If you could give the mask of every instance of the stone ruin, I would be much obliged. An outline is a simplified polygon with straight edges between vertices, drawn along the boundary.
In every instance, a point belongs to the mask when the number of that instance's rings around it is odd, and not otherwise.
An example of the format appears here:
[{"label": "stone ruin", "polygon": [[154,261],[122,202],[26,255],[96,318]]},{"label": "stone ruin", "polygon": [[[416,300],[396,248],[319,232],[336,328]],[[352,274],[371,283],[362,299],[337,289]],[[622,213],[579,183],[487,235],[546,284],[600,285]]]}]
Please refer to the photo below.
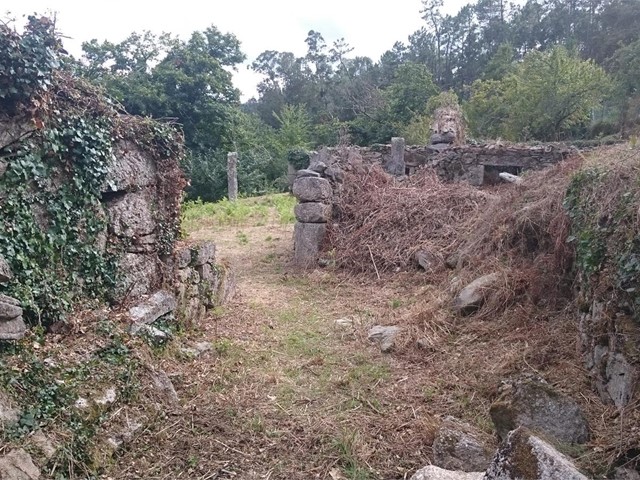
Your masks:
[{"label": "stone ruin", "polygon": [[460,145],[464,144],[465,140],[465,131],[462,113],[459,108],[447,107],[443,107],[436,110],[431,128],[432,135],[430,140],[432,145],[447,145],[451,144]]},{"label": "stone ruin", "polygon": [[[215,245],[209,241],[196,244],[170,243],[172,248],[168,251],[165,235],[166,225],[179,222],[181,190],[178,186],[176,198],[168,198],[166,179],[179,168],[177,158],[159,159],[132,141],[122,140],[114,147],[114,159],[105,178],[99,210],[96,214],[106,219],[106,228],[100,235],[95,249],[103,253],[108,245],[118,244],[123,248],[118,260],[119,286],[108,294],[112,301],[130,304],[141,303],[132,308],[129,317],[132,332],[140,330],[140,324],[149,324],[161,317],[177,319],[188,324],[197,323],[203,319],[207,310],[228,300],[234,294],[234,276],[228,267],[217,261]],[[0,294],[0,340],[14,340],[22,338],[27,333],[20,299]],[[0,119],[0,147],[7,145],[27,134],[28,123],[5,117]],[[14,275],[7,260],[0,255],[0,284],[11,282]],[[10,161],[0,160],[0,182]],[[140,308],[146,309],[145,315],[139,316]]]},{"label": "stone ruin", "polygon": [[356,147],[324,148],[311,156],[309,167],[296,173],[292,190],[299,202],[295,210],[296,218],[294,248],[294,264],[304,267],[317,265],[318,257],[327,229],[327,223],[331,221],[334,201],[340,194],[344,168],[348,168],[351,162],[356,161],[371,165],[380,163],[388,173],[400,178],[414,173],[420,168],[432,168],[442,180],[449,182],[465,182],[478,186],[501,182],[500,173],[517,175],[526,170],[538,170],[557,164],[575,150],[562,144],[529,145],[500,143],[472,145],[453,145],[463,132],[453,127],[462,125],[443,113],[441,131],[448,132],[447,137],[453,143],[444,143],[422,146],[406,146],[403,138],[393,137],[390,145],[375,145],[371,147]]}]

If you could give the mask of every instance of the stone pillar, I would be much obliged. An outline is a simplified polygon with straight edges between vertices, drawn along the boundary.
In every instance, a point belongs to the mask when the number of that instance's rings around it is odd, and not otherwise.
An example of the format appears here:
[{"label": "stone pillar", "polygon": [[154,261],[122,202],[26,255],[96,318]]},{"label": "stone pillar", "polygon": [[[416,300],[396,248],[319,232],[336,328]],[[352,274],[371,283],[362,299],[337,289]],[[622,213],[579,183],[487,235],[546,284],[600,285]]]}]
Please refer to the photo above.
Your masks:
[{"label": "stone pillar", "polygon": [[390,174],[397,176],[405,175],[405,162],[404,158],[405,148],[405,140],[401,137],[393,137],[391,140],[391,155],[385,166],[386,171]]},{"label": "stone pillar", "polygon": [[238,192],[237,171],[237,166],[238,156],[237,152],[230,152],[227,156],[227,165],[228,187],[228,197],[230,201],[236,201]]},{"label": "stone pillar", "polygon": [[333,194],[331,183],[318,172],[310,169],[299,170],[293,186],[293,193],[300,203],[294,208],[297,221],[294,232],[294,261],[295,265],[306,268],[316,266],[319,254],[326,232],[326,224],[330,220],[332,211],[331,201]]}]

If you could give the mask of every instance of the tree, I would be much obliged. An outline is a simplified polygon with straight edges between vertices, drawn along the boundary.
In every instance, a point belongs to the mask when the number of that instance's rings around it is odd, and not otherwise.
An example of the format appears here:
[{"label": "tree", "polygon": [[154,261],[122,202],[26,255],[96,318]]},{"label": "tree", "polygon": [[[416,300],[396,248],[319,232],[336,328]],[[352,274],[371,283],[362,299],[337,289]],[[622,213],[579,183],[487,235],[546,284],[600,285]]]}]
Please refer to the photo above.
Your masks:
[{"label": "tree", "polygon": [[591,61],[583,61],[563,47],[558,46],[546,52],[531,51],[511,74],[499,81],[489,80],[474,83],[472,96],[466,108],[473,131],[478,134],[497,134],[511,140],[558,140],[570,136],[572,129],[588,124],[590,110],[599,104],[606,95],[610,82],[603,69]]},{"label": "tree", "polygon": [[617,50],[610,63],[613,75],[616,82],[614,92],[614,101],[618,106],[620,113],[620,126],[623,132],[627,131],[635,125],[640,124],[640,75],[637,74],[640,72],[640,39],[628,45],[624,46]]}]

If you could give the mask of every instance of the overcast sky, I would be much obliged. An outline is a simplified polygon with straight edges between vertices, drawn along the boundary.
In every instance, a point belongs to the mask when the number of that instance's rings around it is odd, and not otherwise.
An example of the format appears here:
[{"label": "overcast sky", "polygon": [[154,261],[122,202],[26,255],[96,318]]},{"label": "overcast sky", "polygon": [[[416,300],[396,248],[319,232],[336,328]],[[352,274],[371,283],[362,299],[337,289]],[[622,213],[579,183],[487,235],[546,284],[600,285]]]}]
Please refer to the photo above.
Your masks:
[{"label": "overcast sky", "polygon": [[[302,56],[306,48],[304,41],[309,30],[318,30],[329,44],[342,36],[354,49],[352,55],[368,56],[376,60],[397,41],[403,41],[423,24],[420,16],[421,0],[388,0],[384,2],[373,0],[182,0],[175,1],[95,0],[16,0],[10,4],[7,0],[2,0],[0,12],[10,11],[22,23],[19,16],[34,13],[56,12],[58,29],[69,38],[64,40],[65,48],[76,57],[80,55],[82,42],[91,39],[121,41],[134,31],[150,30],[155,33],[170,32],[186,39],[193,31],[202,30],[213,24],[223,32],[230,32],[236,35],[250,64],[263,50],[290,51]],[[259,78],[242,65],[234,76],[234,83],[242,92],[244,101],[254,95]],[[445,0],[444,13],[456,13],[468,0]]]}]

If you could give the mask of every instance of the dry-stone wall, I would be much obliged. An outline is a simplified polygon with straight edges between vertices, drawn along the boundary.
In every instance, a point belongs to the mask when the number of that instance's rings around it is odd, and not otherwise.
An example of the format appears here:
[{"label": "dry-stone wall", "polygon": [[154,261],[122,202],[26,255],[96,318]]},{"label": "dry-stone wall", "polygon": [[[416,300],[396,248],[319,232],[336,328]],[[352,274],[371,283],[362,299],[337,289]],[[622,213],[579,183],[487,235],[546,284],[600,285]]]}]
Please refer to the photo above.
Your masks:
[{"label": "dry-stone wall", "polygon": [[455,182],[464,181],[475,185],[492,184],[499,181],[498,174],[502,172],[517,174],[523,171],[540,169],[556,164],[572,153],[572,149],[561,144],[548,144],[536,146],[509,144],[463,145],[458,146],[448,143],[441,143],[423,146],[406,146],[403,138],[393,138],[391,145],[375,145],[371,147],[351,147],[325,148],[311,157],[309,168],[298,171],[293,184],[293,193],[299,201],[295,211],[297,222],[295,228],[294,251],[295,264],[302,267],[315,266],[327,230],[326,225],[331,219],[333,199],[339,196],[343,177],[342,171],[355,161],[367,164],[380,164],[390,173],[397,176],[411,175],[419,168],[433,168],[442,180]]}]

